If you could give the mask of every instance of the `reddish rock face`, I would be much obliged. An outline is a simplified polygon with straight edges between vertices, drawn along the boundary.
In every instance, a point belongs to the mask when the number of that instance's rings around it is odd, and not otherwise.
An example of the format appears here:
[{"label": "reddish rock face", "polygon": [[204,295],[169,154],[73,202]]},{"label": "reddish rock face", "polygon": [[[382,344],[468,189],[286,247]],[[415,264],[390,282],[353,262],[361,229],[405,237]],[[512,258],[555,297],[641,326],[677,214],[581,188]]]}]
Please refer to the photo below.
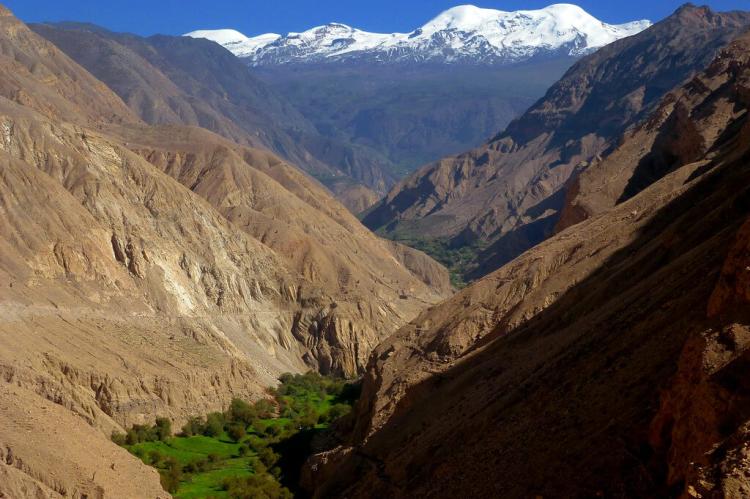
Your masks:
[{"label": "reddish rock face", "polygon": [[750,219],[740,229],[725,261],[717,285],[708,302],[708,315],[710,328],[689,338],[680,356],[677,373],[662,395],[661,406],[652,424],[650,442],[656,452],[654,461],[660,465],[667,488],[682,497],[744,497],[750,494],[750,479],[748,475],[750,436],[750,385],[746,379],[750,369],[750,332],[748,308],[750,301]]},{"label": "reddish rock face", "polygon": [[750,220],[744,224],[738,233],[736,241],[729,253],[723,267],[719,281],[708,305],[708,314],[712,319],[737,310],[742,310],[750,301]]}]

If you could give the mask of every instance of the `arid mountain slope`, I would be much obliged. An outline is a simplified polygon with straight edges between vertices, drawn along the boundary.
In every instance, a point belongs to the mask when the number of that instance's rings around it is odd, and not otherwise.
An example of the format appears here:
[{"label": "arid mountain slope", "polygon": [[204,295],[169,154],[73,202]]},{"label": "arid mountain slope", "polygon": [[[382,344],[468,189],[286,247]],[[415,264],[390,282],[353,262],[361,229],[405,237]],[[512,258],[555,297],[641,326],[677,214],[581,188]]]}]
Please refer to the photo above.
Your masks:
[{"label": "arid mountain slope", "polygon": [[9,498],[46,498],[83,497],[84,493],[91,497],[120,497],[169,498],[160,485],[158,472],[135,459],[124,449],[114,446],[107,437],[61,406],[40,397],[19,387],[3,383],[0,387],[0,439],[4,445],[0,449],[0,493]]},{"label": "arid mountain slope", "polygon": [[377,159],[377,154],[369,154],[361,148],[324,138],[306,118],[269,86],[254,77],[249,68],[225,49],[207,40],[167,36],[139,37],[134,35],[114,33],[92,25],[69,23],[32,25],[35,31],[49,40],[116,92],[136,114],[149,124],[179,124],[201,126],[240,144],[268,149],[308,172],[344,198],[353,197],[362,183],[383,194],[396,181],[388,164]]},{"label": "arid mountain slope", "polygon": [[557,228],[560,231],[591,216],[602,212],[632,197],[669,172],[706,156],[711,157],[729,140],[735,130],[728,129],[728,124],[737,118],[737,112],[743,112],[750,103],[750,96],[738,81],[743,77],[746,36],[721,51],[719,56],[707,69],[690,80],[683,88],[669,93],[649,119],[625,134],[621,143],[606,156],[593,162],[575,177],[568,188],[566,199]]},{"label": "arid mountain slope", "polygon": [[54,47],[51,43],[33,34],[21,23],[13,17],[11,12],[0,5],[0,25],[4,31],[0,43],[0,54],[5,69],[0,90],[4,96],[22,105],[33,107],[46,117],[78,122],[110,121],[119,122],[139,121],[121,100],[108,91],[105,85],[86,72],[81,71],[77,65]]},{"label": "arid mountain slope", "polygon": [[[703,137],[704,147],[667,164],[649,163],[643,174],[638,157],[613,154],[604,164],[639,187],[620,202],[559,233],[420,317],[378,347],[370,362],[350,446],[316,458],[318,497],[746,497],[750,491],[747,458],[749,413],[746,387],[748,340],[747,289],[750,159],[748,92],[750,88],[750,36],[744,36],[722,52],[703,74],[665,97],[635,133],[626,137],[618,150],[667,155],[684,149],[663,136],[679,121],[692,137]],[[612,190],[616,195],[629,183],[615,180]]]},{"label": "arid mountain slope", "polygon": [[[371,349],[403,322],[450,291],[445,270],[425,256],[375,238],[321,186],[270,153],[233,143],[202,129],[177,126],[152,127],[141,122],[113,92],[4,9],[0,12],[0,235],[0,361],[3,406],[0,445],[3,458],[0,492],[13,497],[28,489],[47,496],[157,497],[158,477],[107,441],[110,432],[163,415],[179,424],[189,416],[222,408],[233,397],[260,398],[280,373],[318,368],[325,372],[353,373],[362,369]],[[38,432],[24,439],[18,434],[20,428]],[[92,441],[85,449],[74,441],[78,438]]]},{"label": "arid mountain slope", "polygon": [[[37,114],[3,99],[0,120],[3,128],[2,177],[2,313],[0,358],[3,380],[61,405],[107,435],[111,430],[163,414],[180,421],[192,412],[220,408],[232,394],[253,398],[259,396],[278,371],[304,368],[302,354],[288,329],[294,309],[280,315],[295,280],[285,277],[282,262],[267,247],[236,230],[210,206],[121,146],[78,126],[52,123]],[[21,449],[10,447],[20,462],[28,462]],[[49,478],[43,466],[31,473]],[[108,482],[96,481],[93,485],[109,488]]]},{"label": "arid mountain slope", "polygon": [[365,224],[396,239],[411,241],[425,239],[438,242],[450,249],[472,248],[476,256],[461,269],[467,279],[475,279],[501,266],[553,233],[565,195],[564,189],[571,177],[616,144],[623,133],[651,111],[665,93],[707,65],[721,48],[750,24],[750,13],[715,13],[706,8],[686,5],[670,17],[638,35],[615,42],[576,63],[545,97],[488,144],[473,151],[429,165],[394,188],[364,219]]},{"label": "arid mountain slope", "polygon": [[287,262],[287,267],[331,299],[329,317],[313,321],[299,320],[294,331],[303,342],[311,335],[323,342],[322,348],[329,348],[323,338],[336,331],[349,330],[356,334],[337,347],[355,349],[355,354],[344,354],[349,360],[340,365],[340,355],[322,352],[317,356],[320,369],[353,373],[364,366],[367,356],[385,331],[394,331],[425,307],[450,294],[450,285],[445,269],[425,255],[413,250],[408,250],[412,258],[404,261],[397,246],[374,235],[322,188],[271,154],[234,145],[202,129],[177,127],[145,128],[139,125],[113,130],[131,149],[207,200],[228,220],[272,249]]}]

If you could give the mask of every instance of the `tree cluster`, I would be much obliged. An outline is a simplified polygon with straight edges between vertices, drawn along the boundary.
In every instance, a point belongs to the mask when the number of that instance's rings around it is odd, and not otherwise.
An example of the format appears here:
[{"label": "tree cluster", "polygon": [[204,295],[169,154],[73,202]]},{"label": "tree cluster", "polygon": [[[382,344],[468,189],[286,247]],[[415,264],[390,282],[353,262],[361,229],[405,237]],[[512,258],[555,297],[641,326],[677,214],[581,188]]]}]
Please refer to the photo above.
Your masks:
[{"label": "tree cluster", "polygon": [[146,442],[165,441],[172,435],[171,420],[164,418],[157,418],[154,425],[134,425],[125,433],[114,432],[111,439],[117,444],[123,446],[127,445],[130,446]]}]

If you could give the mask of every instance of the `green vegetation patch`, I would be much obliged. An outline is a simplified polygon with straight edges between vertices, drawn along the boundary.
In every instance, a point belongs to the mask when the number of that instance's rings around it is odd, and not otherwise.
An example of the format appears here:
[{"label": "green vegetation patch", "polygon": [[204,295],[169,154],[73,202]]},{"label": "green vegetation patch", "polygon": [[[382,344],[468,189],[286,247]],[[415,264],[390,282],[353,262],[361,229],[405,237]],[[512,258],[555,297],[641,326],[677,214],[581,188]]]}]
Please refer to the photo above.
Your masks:
[{"label": "green vegetation patch", "polygon": [[425,253],[446,267],[449,271],[452,285],[460,290],[468,285],[466,276],[475,269],[477,258],[484,248],[481,244],[466,245],[458,247],[447,239],[427,239],[409,235],[402,231],[391,234],[384,231],[378,231],[378,234]]},{"label": "green vegetation patch", "polygon": [[313,440],[327,431],[334,422],[348,415],[359,396],[359,387],[346,381],[309,373],[304,375],[283,374],[278,388],[272,391],[273,400],[260,400],[252,404],[236,398],[225,411],[192,418],[183,427],[178,435],[172,436],[171,422],[160,417],[153,426],[135,425],[124,434],[113,434],[112,439],[138,457],[145,463],[158,469],[165,489],[179,499],[208,498],[222,498],[241,499],[262,497],[272,499],[291,498],[297,489],[302,465],[311,453]]}]

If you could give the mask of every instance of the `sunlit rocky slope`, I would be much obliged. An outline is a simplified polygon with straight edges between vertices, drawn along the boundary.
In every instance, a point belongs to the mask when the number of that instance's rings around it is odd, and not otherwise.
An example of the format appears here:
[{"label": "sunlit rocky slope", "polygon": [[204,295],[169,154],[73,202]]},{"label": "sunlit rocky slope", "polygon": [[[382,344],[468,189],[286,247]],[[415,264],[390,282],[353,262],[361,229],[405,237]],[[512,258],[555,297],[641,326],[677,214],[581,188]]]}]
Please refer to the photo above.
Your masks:
[{"label": "sunlit rocky slope", "polygon": [[376,238],[321,186],[269,152],[236,144],[203,129],[169,125],[153,127],[146,124],[110,89],[2,8],[0,15],[0,223],[0,393],[3,423],[0,427],[1,492],[14,498],[37,492],[43,496],[163,497],[157,475],[108,441],[111,431],[163,415],[178,423],[188,416],[224,407],[231,397],[259,398],[282,372],[313,370],[352,375],[363,369],[371,348],[418,312],[451,293],[445,270],[424,255]]}]

